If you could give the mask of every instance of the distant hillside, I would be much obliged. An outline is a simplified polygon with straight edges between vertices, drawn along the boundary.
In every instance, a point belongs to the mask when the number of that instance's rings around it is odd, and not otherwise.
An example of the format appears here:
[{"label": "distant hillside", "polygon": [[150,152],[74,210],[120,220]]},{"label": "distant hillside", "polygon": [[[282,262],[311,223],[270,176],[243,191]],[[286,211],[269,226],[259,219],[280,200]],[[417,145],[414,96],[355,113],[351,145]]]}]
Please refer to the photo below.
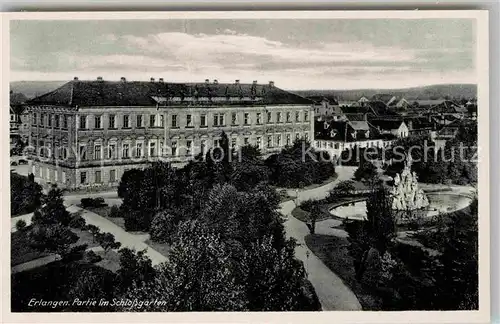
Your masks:
[{"label": "distant hillside", "polygon": [[465,98],[472,98],[477,96],[477,85],[473,84],[444,84],[440,85],[434,85],[402,89],[370,89],[348,90],[298,90],[293,92],[305,97],[312,96],[335,96],[342,100],[348,101],[353,100],[357,100],[361,97],[364,96],[369,99],[376,94],[391,94],[404,97],[408,100],[423,99],[438,99],[448,97],[456,99]]},{"label": "distant hillside", "polygon": [[68,81],[17,81],[10,83],[10,90],[16,93],[21,93],[25,95],[29,99],[30,99],[54,90]]}]

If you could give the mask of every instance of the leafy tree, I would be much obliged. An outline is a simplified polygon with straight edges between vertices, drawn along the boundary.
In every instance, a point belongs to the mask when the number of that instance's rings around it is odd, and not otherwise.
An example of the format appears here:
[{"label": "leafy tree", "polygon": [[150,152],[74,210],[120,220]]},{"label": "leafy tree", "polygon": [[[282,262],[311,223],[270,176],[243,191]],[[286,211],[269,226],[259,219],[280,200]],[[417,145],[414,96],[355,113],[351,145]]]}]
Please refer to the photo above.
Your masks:
[{"label": "leafy tree", "polygon": [[316,222],[320,214],[320,210],[318,205],[316,204],[314,204],[311,209],[310,213],[309,214],[309,220],[307,224],[311,234],[315,234],[315,230]]},{"label": "leafy tree", "polygon": [[[76,299],[82,300],[98,300],[102,299],[107,300],[111,300],[114,298],[115,276],[111,271],[98,267],[91,266],[77,271],[75,275],[72,276],[71,281],[71,285],[67,295],[67,299],[72,301]],[[107,308],[99,305],[95,306],[84,306],[74,306],[76,311],[80,311],[84,310],[89,311],[103,311]]]},{"label": "leafy tree", "polygon": [[151,238],[154,241],[163,243],[164,242],[172,243],[172,239],[176,232],[178,224],[180,220],[178,216],[173,213],[169,211],[162,211],[157,213],[153,219],[150,230]]},{"label": "leafy tree", "polygon": [[377,188],[374,188],[367,201],[367,230],[372,242],[372,246],[378,249],[381,254],[385,253],[385,252],[395,237],[396,233],[394,214],[392,208],[392,201],[387,188],[381,186]]},{"label": "leafy tree", "polygon": [[167,301],[168,305],[159,307],[139,310],[170,311],[231,311],[246,310],[246,304],[244,287],[236,282],[234,272],[237,271],[234,264],[229,259],[230,254],[226,244],[218,236],[206,230],[202,225],[195,221],[188,221],[181,225],[179,231],[179,239],[173,245],[168,262],[161,265],[157,276],[154,281],[143,287],[134,287],[125,295],[137,298],[148,297],[148,299],[155,298]]},{"label": "leafy tree", "polygon": [[71,215],[72,218],[69,224],[69,227],[78,229],[82,229],[86,228],[86,222],[84,218],[80,215],[78,214],[75,214]]},{"label": "leafy tree", "polygon": [[118,289],[120,292],[124,292],[132,286],[142,286],[151,281],[155,278],[156,272],[152,265],[151,260],[145,255],[145,251],[139,251],[137,252],[128,248],[123,248],[119,250],[120,258],[120,268],[117,272],[118,280]]},{"label": "leafy tree", "polygon": [[371,180],[376,177],[377,177],[378,174],[376,166],[372,163],[370,162],[366,162],[364,163],[358,167],[354,173],[354,177],[357,181],[364,180],[370,181]]},{"label": "leafy tree", "polygon": [[329,192],[328,200],[333,201],[336,199],[340,197],[344,197],[349,196],[354,194],[355,188],[354,181],[350,180],[340,181],[334,188],[332,188]]},{"label": "leafy tree", "polygon": [[96,240],[106,252],[112,249],[117,249],[121,247],[121,243],[120,242],[116,242],[113,234],[109,233],[105,232],[107,233],[97,233],[95,237],[96,237]]},{"label": "leafy tree", "polygon": [[42,197],[43,197],[42,188],[38,183],[34,182],[34,178],[29,177],[27,178],[11,171],[10,178],[11,184],[10,188],[11,214],[15,215],[33,212],[37,208],[41,205]]},{"label": "leafy tree", "polygon": [[16,230],[21,231],[25,229],[27,224],[26,223],[24,220],[21,219],[17,221],[15,225],[16,226]]},{"label": "leafy tree", "polygon": [[259,183],[268,181],[269,177],[269,171],[261,158],[260,149],[256,146],[247,145],[241,148],[240,153],[237,160],[234,161],[233,166],[233,171],[231,175],[231,182],[239,191],[246,191],[254,187]]},{"label": "leafy tree", "polygon": [[66,209],[63,203],[63,199],[62,190],[55,187],[49,191],[45,200],[46,202],[44,206],[37,212],[33,214],[32,223],[35,225],[52,225],[59,224],[63,226],[68,226],[72,219],[71,215]]},{"label": "leafy tree", "polygon": [[52,225],[37,224],[32,227],[28,234],[29,236],[30,244],[35,248],[42,251],[47,251],[54,252],[62,256],[68,251],[70,245],[78,241],[78,236],[67,227],[60,224],[50,224]]}]

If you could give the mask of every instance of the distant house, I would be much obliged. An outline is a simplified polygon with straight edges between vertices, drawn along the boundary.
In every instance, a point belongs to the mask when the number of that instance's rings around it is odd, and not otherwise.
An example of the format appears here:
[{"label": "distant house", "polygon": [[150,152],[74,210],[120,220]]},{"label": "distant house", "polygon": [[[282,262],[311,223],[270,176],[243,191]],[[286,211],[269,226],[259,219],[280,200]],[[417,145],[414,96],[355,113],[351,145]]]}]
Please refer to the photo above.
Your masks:
[{"label": "distant house", "polygon": [[397,100],[397,97],[391,94],[386,94],[382,93],[380,94],[376,94],[372,96],[370,101],[372,102],[376,101],[380,101],[387,105],[390,105],[392,102]]},{"label": "distant house", "polygon": [[315,122],[315,137],[312,146],[319,150],[328,152],[331,156],[339,157],[344,150],[356,147],[364,148],[373,147],[381,148],[392,142],[391,140],[385,140],[376,133],[367,121],[363,120],[359,121],[344,121],[324,120]]},{"label": "distant house", "polygon": [[342,112],[339,107],[339,104],[336,98],[332,96],[312,96],[306,98],[314,101],[314,110],[316,116],[341,116]]},{"label": "distant house", "polygon": [[409,131],[409,135],[428,135],[437,129],[437,125],[433,118],[429,116],[414,116],[412,117],[406,117],[404,120],[407,126]]},{"label": "distant house", "polygon": [[28,139],[29,131],[29,114],[23,103],[28,99],[22,94],[10,92],[10,136],[11,148],[17,144],[18,140],[26,141]]},{"label": "distant house", "polygon": [[408,127],[404,121],[400,119],[372,119],[369,123],[377,129],[380,134],[390,134],[395,136],[399,138],[403,138],[408,137],[409,133]]}]

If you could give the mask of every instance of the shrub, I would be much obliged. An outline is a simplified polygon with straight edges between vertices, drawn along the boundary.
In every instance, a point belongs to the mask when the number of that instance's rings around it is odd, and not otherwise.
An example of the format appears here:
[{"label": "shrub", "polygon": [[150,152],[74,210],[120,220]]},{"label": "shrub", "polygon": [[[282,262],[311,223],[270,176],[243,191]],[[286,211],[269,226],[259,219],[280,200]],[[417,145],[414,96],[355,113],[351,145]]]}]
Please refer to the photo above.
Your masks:
[{"label": "shrub", "polygon": [[124,220],[124,224],[126,231],[149,231],[150,226],[152,218],[154,214],[153,210],[139,210],[125,209],[121,209],[123,216]]},{"label": "shrub", "polygon": [[84,256],[84,261],[85,261],[89,263],[96,263],[101,261],[102,259],[103,258],[99,255],[97,255],[94,251],[90,250],[91,251],[87,251]]},{"label": "shrub", "polygon": [[24,220],[21,219],[17,221],[15,226],[18,231],[21,231],[25,229],[27,224],[26,223]]},{"label": "shrub", "polygon": [[345,180],[347,181],[342,181],[337,184],[334,188],[330,190],[328,198],[331,201],[335,199],[336,198],[350,196],[354,194],[355,188],[354,182],[351,180]]},{"label": "shrub", "polygon": [[98,198],[82,198],[81,200],[81,204],[83,208],[92,207],[96,208],[101,207],[106,205],[104,198],[100,197],[96,197]]},{"label": "shrub", "polygon": [[71,228],[80,229],[84,229],[86,225],[86,221],[85,220],[82,216],[77,214],[78,215],[73,215],[73,216],[69,224],[69,225]]},{"label": "shrub", "polygon": [[317,205],[317,201],[315,200],[309,199],[304,201],[300,204],[300,208],[305,211],[309,211],[310,212],[312,210],[313,206]]},{"label": "shrub", "polygon": [[176,233],[179,221],[176,216],[171,213],[167,212],[161,212],[156,214],[152,221],[150,231],[152,241],[163,243],[164,242],[172,243],[172,236]]},{"label": "shrub", "polygon": [[112,206],[111,207],[108,216],[112,218],[115,218],[122,217],[122,214],[119,207],[115,205],[114,205]]}]

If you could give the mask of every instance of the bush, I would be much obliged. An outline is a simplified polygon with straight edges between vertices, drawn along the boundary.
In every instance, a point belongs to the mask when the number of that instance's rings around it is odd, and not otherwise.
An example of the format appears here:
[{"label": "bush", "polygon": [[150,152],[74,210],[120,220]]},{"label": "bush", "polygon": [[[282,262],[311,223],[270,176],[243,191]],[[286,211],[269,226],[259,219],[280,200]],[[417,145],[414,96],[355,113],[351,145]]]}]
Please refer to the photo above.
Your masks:
[{"label": "bush", "polygon": [[355,185],[353,181],[351,180],[345,180],[347,181],[342,181],[337,184],[334,188],[330,190],[329,195],[328,197],[329,201],[333,201],[336,198],[350,196],[354,194],[355,189]]},{"label": "bush", "polygon": [[80,229],[84,229],[86,225],[86,221],[85,220],[82,216],[77,214],[78,215],[73,215],[73,216],[69,224],[69,225],[71,228]]},{"label": "bush", "polygon": [[27,224],[26,223],[23,219],[17,221],[15,226],[18,231],[21,231],[25,229]]},{"label": "bush", "polygon": [[103,258],[99,255],[97,255],[94,251],[90,250],[91,251],[87,251],[84,256],[84,261],[85,261],[89,263],[96,263],[101,261],[102,259]]},{"label": "bush", "polygon": [[115,218],[122,217],[122,214],[119,207],[115,205],[114,205],[112,206],[111,207],[108,216],[112,218]]},{"label": "bush", "polygon": [[161,212],[156,214],[152,221],[150,231],[152,241],[163,243],[164,242],[172,243],[172,239],[173,235],[177,232],[177,229],[179,221],[177,217],[171,213],[167,212]]},{"label": "bush", "polygon": [[302,210],[310,212],[312,210],[313,206],[317,205],[317,201],[315,200],[310,199],[303,201],[300,205],[300,207]]},{"label": "bush", "polygon": [[81,204],[83,208],[92,207],[96,208],[105,206],[106,204],[103,197],[98,197],[96,198],[82,198],[81,200]]},{"label": "bush", "polygon": [[154,211],[150,210],[138,210],[126,209],[128,210],[121,209],[123,216],[124,220],[124,224],[126,231],[149,231],[150,226],[153,215],[154,215]]}]

